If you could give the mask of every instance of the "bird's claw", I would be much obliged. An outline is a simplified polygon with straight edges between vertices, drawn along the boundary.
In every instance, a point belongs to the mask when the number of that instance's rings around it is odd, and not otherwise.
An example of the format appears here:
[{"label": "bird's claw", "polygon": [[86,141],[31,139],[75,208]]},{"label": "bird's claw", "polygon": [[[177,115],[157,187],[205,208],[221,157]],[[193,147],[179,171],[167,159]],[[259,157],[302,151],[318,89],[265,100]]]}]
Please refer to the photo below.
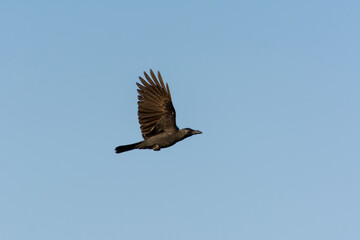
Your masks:
[{"label": "bird's claw", "polygon": [[155,151],[160,151],[160,146],[157,144],[155,145],[151,148]]}]

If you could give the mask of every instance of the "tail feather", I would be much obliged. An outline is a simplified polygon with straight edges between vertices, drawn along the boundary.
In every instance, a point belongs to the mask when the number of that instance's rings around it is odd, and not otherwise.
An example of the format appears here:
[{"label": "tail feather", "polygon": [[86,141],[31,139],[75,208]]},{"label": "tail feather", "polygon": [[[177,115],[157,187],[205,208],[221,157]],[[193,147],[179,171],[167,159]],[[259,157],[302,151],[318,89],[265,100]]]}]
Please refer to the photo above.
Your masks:
[{"label": "tail feather", "polygon": [[127,145],[119,146],[115,148],[115,151],[117,154],[128,151],[135,149],[136,149],[136,147],[140,142],[136,143]]}]

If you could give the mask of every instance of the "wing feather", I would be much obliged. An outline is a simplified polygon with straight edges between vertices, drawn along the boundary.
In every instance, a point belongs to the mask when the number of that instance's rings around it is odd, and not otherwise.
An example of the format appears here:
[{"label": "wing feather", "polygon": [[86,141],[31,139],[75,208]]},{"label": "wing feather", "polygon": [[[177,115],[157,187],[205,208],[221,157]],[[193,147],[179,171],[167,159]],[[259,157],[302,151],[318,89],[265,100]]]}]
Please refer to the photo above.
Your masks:
[{"label": "wing feather", "polygon": [[171,131],[177,130],[176,121],[176,115],[175,110],[172,103],[171,96],[168,84],[165,85],[161,76],[160,72],[158,72],[158,79],[152,70],[150,68],[150,77],[145,71],[144,74],[145,78],[139,77],[141,83],[137,83],[138,89],[138,116],[142,135],[145,139],[152,136],[156,135],[162,132]]}]

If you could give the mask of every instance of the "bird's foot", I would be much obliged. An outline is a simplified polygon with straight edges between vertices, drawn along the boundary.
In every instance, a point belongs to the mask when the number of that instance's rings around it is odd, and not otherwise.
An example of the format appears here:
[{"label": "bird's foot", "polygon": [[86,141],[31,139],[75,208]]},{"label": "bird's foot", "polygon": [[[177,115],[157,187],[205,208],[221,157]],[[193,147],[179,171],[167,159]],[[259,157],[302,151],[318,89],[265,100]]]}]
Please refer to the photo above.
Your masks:
[{"label": "bird's foot", "polygon": [[155,151],[160,151],[160,146],[157,144],[155,145],[151,148]]}]

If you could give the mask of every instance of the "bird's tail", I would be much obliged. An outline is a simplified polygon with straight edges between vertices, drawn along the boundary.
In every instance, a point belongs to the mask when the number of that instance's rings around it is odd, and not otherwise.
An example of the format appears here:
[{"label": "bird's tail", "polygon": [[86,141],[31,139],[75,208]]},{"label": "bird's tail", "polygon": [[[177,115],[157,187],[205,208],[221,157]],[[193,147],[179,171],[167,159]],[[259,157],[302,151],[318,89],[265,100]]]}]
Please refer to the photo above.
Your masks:
[{"label": "bird's tail", "polygon": [[139,142],[137,143],[127,145],[119,146],[115,148],[115,151],[117,154],[128,151],[135,149],[136,149],[138,144],[142,142]]}]

